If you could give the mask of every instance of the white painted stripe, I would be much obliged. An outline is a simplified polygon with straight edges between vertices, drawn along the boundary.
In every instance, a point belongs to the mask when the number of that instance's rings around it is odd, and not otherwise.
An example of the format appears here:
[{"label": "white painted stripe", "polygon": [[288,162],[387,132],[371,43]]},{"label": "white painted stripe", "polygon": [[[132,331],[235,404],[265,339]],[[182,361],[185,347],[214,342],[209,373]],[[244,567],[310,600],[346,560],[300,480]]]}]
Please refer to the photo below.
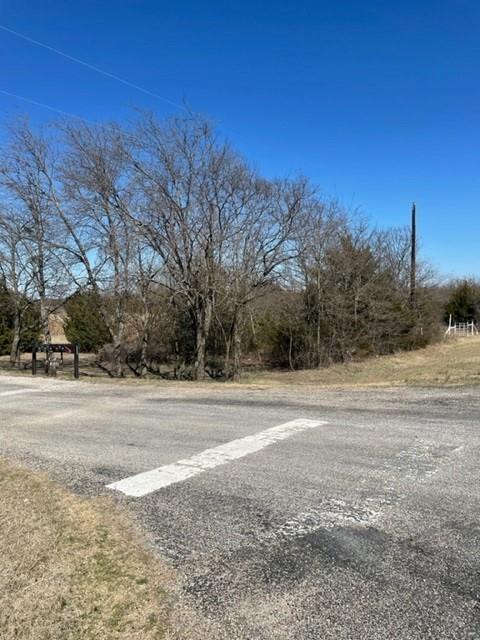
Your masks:
[{"label": "white painted stripe", "polygon": [[35,389],[19,389],[17,390],[12,390],[1,392],[0,393],[0,397],[10,396],[38,391]]},{"label": "white painted stripe", "polygon": [[214,448],[206,450],[189,458],[129,477],[107,485],[108,488],[118,490],[129,496],[140,497],[175,483],[180,482],[197,475],[207,470],[227,463],[253,453],[305,430],[317,427],[327,423],[323,421],[304,419],[297,419],[271,428],[253,435],[238,439],[232,441]]}]

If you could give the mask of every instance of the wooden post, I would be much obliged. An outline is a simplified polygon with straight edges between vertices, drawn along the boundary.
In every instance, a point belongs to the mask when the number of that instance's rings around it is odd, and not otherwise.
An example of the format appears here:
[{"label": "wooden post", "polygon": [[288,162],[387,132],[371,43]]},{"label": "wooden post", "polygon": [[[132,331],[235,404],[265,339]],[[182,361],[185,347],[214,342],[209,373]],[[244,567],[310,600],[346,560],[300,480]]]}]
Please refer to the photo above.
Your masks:
[{"label": "wooden post", "polygon": [[36,375],[37,371],[37,345],[35,342],[32,347],[32,375]]},{"label": "wooden post", "polygon": [[74,348],[74,376],[77,380],[79,377],[79,345],[75,343]]}]

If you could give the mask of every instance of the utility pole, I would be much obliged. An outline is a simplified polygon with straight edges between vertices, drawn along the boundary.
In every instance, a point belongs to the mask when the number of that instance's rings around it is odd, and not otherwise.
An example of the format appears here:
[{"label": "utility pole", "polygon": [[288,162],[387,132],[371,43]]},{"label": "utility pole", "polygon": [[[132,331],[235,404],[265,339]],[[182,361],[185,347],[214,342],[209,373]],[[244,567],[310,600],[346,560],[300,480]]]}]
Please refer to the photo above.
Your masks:
[{"label": "utility pole", "polygon": [[416,307],[416,243],[416,207],[415,203],[412,204],[411,225],[411,251],[410,274],[410,304],[413,311]]}]

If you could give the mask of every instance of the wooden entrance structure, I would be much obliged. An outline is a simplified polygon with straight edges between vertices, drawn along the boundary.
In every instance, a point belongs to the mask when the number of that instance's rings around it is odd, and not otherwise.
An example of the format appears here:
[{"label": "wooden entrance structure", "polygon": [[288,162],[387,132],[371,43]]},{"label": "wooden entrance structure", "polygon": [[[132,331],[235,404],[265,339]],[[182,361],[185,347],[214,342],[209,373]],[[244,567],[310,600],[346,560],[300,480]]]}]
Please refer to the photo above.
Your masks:
[{"label": "wooden entrance structure", "polygon": [[42,344],[34,344],[32,347],[32,375],[37,375],[37,352],[45,352],[45,370],[48,375],[56,376],[58,365],[55,356],[56,352],[60,354],[61,367],[63,364],[63,357],[65,353],[74,354],[74,376],[77,380],[79,377],[79,360],[80,350],[78,344],[64,343],[46,343]]}]

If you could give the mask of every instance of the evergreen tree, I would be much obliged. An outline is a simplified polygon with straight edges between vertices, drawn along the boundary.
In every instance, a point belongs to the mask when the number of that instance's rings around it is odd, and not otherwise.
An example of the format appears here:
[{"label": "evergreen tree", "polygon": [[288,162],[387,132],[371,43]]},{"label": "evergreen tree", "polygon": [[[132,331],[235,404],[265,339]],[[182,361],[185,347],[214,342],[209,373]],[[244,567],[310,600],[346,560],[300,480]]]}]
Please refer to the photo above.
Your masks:
[{"label": "evergreen tree", "polygon": [[[4,284],[0,283],[0,355],[8,355],[11,353],[15,319],[15,300],[13,294],[6,288]],[[21,317],[19,321],[20,334],[19,351],[29,351],[33,343],[39,340],[40,332],[40,319],[38,305],[23,297],[20,299],[20,305],[22,309]]]},{"label": "evergreen tree", "polygon": [[12,298],[10,293],[7,289],[4,284],[0,283],[0,355],[5,355],[10,353],[10,348],[12,337],[14,308]]},{"label": "evergreen tree", "polygon": [[453,322],[480,322],[480,285],[473,281],[465,279],[457,283],[450,296],[445,308],[445,319],[447,323],[451,314]]},{"label": "evergreen tree", "polygon": [[97,295],[91,292],[80,292],[71,297],[64,306],[69,317],[65,324],[65,333],[68,340],[73,343],[78,343],[82,351],[93,352],[98,351],[102,346],[110,341],[110,335],[107,327],[99,311],[99,307]]}]

